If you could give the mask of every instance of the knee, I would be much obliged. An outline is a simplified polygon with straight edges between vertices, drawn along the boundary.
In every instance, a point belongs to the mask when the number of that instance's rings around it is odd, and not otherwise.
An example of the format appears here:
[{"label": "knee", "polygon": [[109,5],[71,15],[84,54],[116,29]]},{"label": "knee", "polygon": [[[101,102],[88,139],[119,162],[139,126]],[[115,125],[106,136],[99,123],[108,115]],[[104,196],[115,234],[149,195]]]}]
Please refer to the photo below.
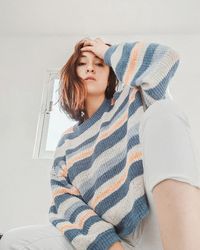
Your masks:
[{"label": "knee", "polygon": [[174,122],[172,121],[181,120],[182,125],[185,127],[190,128],[190,124],[187,116],[181,108],[177,103],[170,99],[165,99],[154,102],[146,111],[145,111],[140,123],[139,132],[141,138],[142,136],[148,120],[155,121],[159,121],[159,122],[163,127],[163,129],[167,128],[168,124],[169,126]]}]

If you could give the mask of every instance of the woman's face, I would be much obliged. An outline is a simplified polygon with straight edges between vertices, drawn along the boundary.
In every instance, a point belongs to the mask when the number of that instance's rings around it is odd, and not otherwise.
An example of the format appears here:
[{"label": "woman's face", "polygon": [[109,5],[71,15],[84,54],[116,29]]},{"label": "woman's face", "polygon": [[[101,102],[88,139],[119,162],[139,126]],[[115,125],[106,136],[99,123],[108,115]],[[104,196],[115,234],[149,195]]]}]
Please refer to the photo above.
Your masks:
[{"label": "woman's face", "polygon": [[[101,96],[105,96],[105,91],[108,84],[108,80],[110,68],[107,64],[105,64],[103,60],[95,55],[94,53],[88,51],[88,52],[83,51],[85,52],[81,52],[81,54],[78,60],[76,71],[78,76],[82,79],[87,88],[88,95],[98,96],[103,95]],[[94,79],[86,79],[90,77]]]}]

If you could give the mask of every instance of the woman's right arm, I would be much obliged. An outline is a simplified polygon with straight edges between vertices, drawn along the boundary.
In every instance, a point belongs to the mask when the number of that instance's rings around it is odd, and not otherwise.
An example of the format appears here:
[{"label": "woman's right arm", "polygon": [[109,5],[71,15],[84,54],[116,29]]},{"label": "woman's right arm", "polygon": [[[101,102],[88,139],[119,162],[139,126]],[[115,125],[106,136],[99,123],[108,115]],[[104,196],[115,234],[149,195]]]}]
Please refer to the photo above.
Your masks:
[{"label": "woman's right arm", "polygon": [[[49,212],[49,220],[70,242],[76,249],[86,250],[93,249],[104,250],[108,250],[114,242],[120,241],[120,238],[116,232],[114,226],[107,222],[97,215],[93,209],[85,203],[79,191],[70,181],[67,173],[64,142],[63,138],[61,137],[55,152],[53,165],[51,171],[51,176],[52,202]],[[113,250],[116,248],[111,248]]]},{"label": "woman's right arm", "polygon": [[119,44],[113,45],[107,49],[103,56],[106,64],[112,67],[119,81],[132,88],[136,87],[140,89],[147,107],[154,103],[155,101],[159,100],[164,99],[166,95],[166,91],[169,85],[170,81],[174,75],[178,67],[180,60],[179,54],[175,50],[168,46],[161,44],[152,42],[142,41],[137,41],[133,42],[124,42]]}]

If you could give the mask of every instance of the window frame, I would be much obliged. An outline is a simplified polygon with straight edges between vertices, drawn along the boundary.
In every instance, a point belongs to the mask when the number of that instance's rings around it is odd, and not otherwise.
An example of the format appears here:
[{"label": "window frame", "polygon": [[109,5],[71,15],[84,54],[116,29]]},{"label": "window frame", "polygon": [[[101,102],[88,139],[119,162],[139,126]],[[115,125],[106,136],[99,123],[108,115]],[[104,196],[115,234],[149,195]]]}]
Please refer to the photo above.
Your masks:
[{"label": "window frame", "polygon": [[36,135],[33,152],[33,159],[53,159],[55,151],[49,151],[45,150],[47,140],[48,132],[49,121],[50,117],[50,113],[52,109],[52,103],[53,105],[52,99],[53,95],[54,81],[59,78],[58,71],[56,70],[47,70],[47,78],[43,86],[40,110],[38,118],[37,128],[36,131]]}]

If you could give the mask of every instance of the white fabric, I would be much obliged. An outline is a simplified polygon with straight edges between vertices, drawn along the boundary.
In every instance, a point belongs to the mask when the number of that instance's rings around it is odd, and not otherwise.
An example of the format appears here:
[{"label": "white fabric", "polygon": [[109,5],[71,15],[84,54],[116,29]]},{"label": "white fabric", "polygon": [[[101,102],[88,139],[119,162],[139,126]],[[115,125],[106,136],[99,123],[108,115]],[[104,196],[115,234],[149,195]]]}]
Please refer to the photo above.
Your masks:
[{"label": "white fabric", "polygon": [[50,224],[46,224],[48,225],[33,225],[22,227],[12,229],[5,233],[0,241],[0,250],[55,250],[72,250],[74,249],[70,244],[66,238],[53,226]]},{"label": "white fabric", "polygon": [[[199,154],[196,146],[191,134],[189,122],[186,115],[174,101],[170,100],[160,100],[149,107],[145,112],[140,124],[140,134],[141,147],[143,154],[144,177],[145,187],[150,206],[150,213],[141,223],[134,234],[129,237],[132,243],[132,246],[123,241],[124,250],[163,250],[155,210],[155,206],[152,195],[152,190],[157,184],[165,179],[174,179],[185,182],[200,188],[200,167]],[[50,224],[45,225],[35,225],[26,227],[16,228],[6,232],[0,242],[0,250],[70,250],[74,249],[63,235],[54,227]]]}]

